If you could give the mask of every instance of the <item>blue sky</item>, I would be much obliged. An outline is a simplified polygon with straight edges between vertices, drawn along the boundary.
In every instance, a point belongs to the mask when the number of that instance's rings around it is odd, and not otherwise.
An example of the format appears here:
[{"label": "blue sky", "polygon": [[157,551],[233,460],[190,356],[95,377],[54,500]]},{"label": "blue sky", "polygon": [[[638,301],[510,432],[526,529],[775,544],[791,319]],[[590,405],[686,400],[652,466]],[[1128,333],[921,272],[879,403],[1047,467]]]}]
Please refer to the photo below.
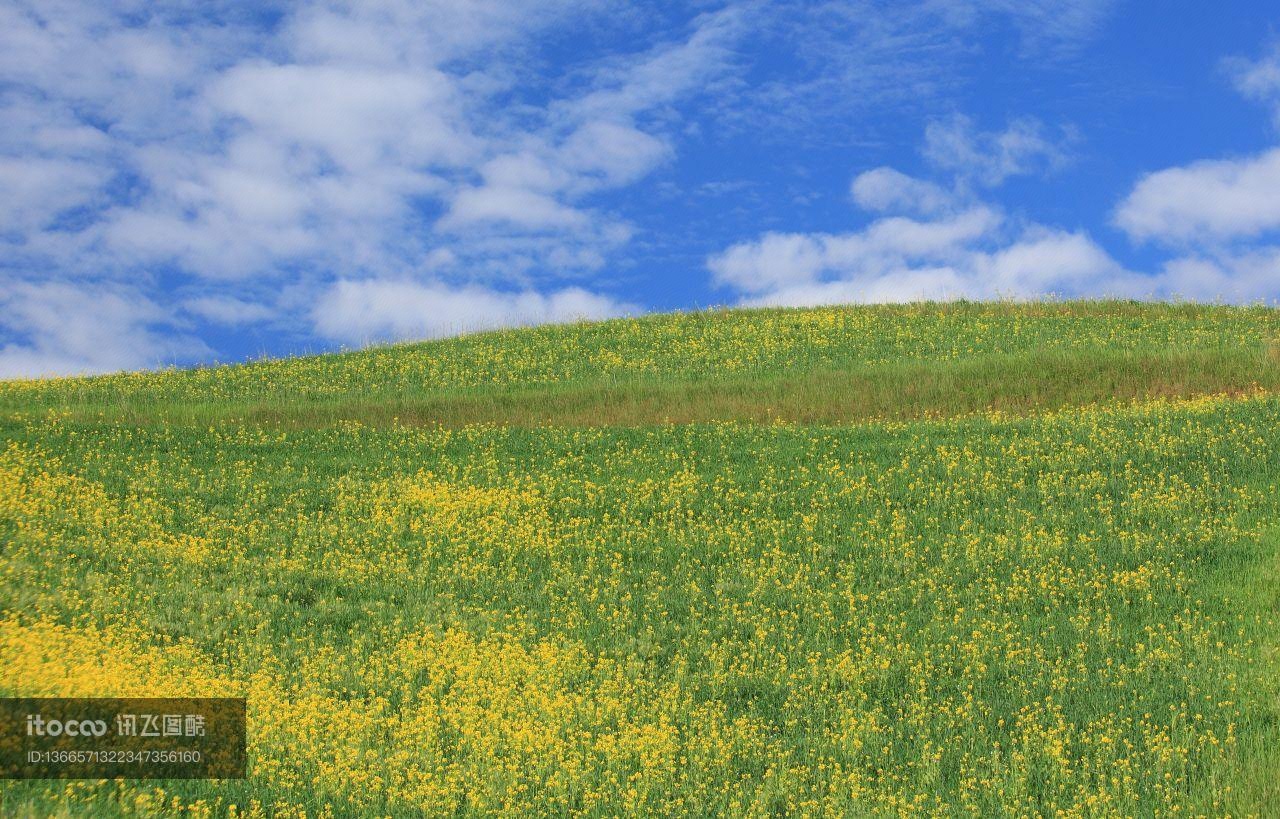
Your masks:
[{"label": "blue sky", "polygon": [[591,0],[253,4],[64,2],[17,3],[0,1],[0,377],[107,371],[290,354],[510,325],[728,304],[809,304],[965,297],[1122,296],[1244,302],[1280,299],[1280,14],[1272,3],[1145,3],[1102,0],[902,0],[898,2],[639,3]]}]

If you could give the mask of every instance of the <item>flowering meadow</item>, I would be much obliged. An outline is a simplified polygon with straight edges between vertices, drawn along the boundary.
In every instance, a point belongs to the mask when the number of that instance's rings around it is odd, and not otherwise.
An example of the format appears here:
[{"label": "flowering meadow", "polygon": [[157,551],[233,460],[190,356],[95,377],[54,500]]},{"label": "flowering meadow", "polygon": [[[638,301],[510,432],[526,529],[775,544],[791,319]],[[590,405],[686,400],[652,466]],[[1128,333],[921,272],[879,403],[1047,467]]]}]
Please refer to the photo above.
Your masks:
[{"label": "flowering meadow", "polygon": [[[1021,305],[942,305],[696,314],[505,332],[348,354],[198,370],[0,384],[0,696],[247,696],[249,776],[242,780],[0,782],[0,815],[407,816],[423,815],[1054,816],[1276,815],[1280,808],[1280,413],[1276,311],[1260,308],[1065,303]],[[826,389],[750,398],[750,380],[796,385],[854,370],[873,387],[908,363],[939,386],[925,412],[810,417]],[[659,421],[626,391],[662,384],[730,384],[738,399],[691,423]],[[551,401],[536,419],[519,414],[521,395],[560,384],[614,390],[607,424]],[[1003,373],[1036,401],[1012,406],[954,403],[968,373]],[[307,403],[393,394],[419,414],[315,414]],[[503,411],[495,422],[448,414],[449,401]],[[1132,362],[1199,362],[1174,374],[1153,365],[1136,381]],[[1065,371],[1027,365],[1044,353],[1070,365]],[[1077,391],[1088,378],[1118,400]],[[206,402],[208,414],[181,413],[182,403]],[[271,401],[270,416],[245,410]]]}]

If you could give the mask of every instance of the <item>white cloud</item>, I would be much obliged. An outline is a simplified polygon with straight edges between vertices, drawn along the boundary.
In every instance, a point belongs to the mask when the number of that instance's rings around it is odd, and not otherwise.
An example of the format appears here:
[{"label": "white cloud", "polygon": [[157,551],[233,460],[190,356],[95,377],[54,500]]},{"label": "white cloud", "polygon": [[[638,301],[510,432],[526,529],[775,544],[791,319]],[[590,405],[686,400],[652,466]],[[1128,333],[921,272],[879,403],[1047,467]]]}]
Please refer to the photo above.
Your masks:
[{"label": "white cloud", "polygon": [[759,294],[812,283],[821,278],[843,278],[866,281],[901,272],[914,266],[944,264],[961,260],[967,244],[989,235],[1001,224],[999,215],[984,207],[976,207],[956,215],[929,221],[898,217],[879,219],[862,231],[843,234],[768,234],[756,241],[737,244],[707,260],[718,284],[731,286],[746,293]]},{"label": "white cloud", "polygon": [[1127,271],[1084,233],[1035,227],[1025,231],[1015,243],[988,254],[975,256],[975,294],[1029,296],[1048,294],[1070,295],[1091,294],[1139,296],[1154,294],[1154,283]]},{"label": "white cloud", "polygon": [[314,307],[314,319],[320,332],[330,338],[361,343],[372,341],[435,337],[493,328],[611,317],[634,311],[634,307],[579,288],[567,288],[545,294],[529,290],[506,292],[473,286],[451,287],[443,284],[398,280],[343,280],[334,284]]},{"label": "white cloud", "polygon": [[463,163],[478,147],[461,122],[462,107],[453,81],[441,71],[423,65],[410,69],[372,68],[348,64],[318,65],[256,63],[240,64],[221,74],[206,93],[213,110],[243,122],[255,137],[276,141],[302,151],[313,150],[344,171],[352,172],[387,166],[448,166]]},{"label": "white cloud", "polygon": [[15,158],[0,156],[0,234],[7,231],[28,232],[44,229],[61,211],[90,202],[105,182],[109,172],[99,165],[75,159]]},{"label": "white cloud", "polygon": [[957,115],[948,120],[931,122],[926,128],[923,152],[926,159],[936,167],[954,174],[962,181],[972,181],[984,186],[997,186],[1011,176],[1045,172],[1060,168],[1068,159],[1065,143],[1070,141],[1068,136],[1056,141],[1048,137],[1042,124],[1031,118],[1014,119],[1003,132],[980,132],[968,116]]},{"label": "white cloud", "polygon": [[1280,227],[1280,147],[1254,157],[1243,159],[1203,161],[1159,171],[1142,177],[1114,214],[1116,224],[1137,240],[1153,240],[1176,244],[1201,241],[1217,241],[1256,236]]},{"label": "white cloud", "polygon": [[860,231],[842,234],[767,234],[759,240],[737,244],[707,260],[717,283],[736,289],[747,304],[802,305],[841,302],[876,302],[924,299],[1022,297],[1108,293],[1114,295],[1142,295],[1151,293],[1155,283],[1127,271],[1086,235],[1032,225],[1019,228],[991,208],[976,206],[959,214],[923,221],[898,217],[879,219]]},{"label": "white cloud", "polygon": [[672,155],[667,143],[628,125],[596,120],[577,127],[560,146],[544,145],[494,157],[479,168],[484,185],[458,190],[438,227],[454,232],[478,225],[502,225],[521,230],[570,230],[580,232],[590,224],[602,224],[606,218],[565,203],[597,189],[621,187],[640,179]]},{"label": "white cloud", "polygon": [[1235,82],[1237,88],[1244,96],[1261,102],[1272,107],[1277,127],[1280,127],[1280,43],[1275,43],[1269,54],[1258,60],[1250,60],[1238,58],[1227,60],[1226,65]]},{"label": "white cloud", "polygon": [[277,312],[267,305],[228,296],[205,296],[184,300],[181,305],[184,311],[215,323],[230,326],[236,326],[264,321],[273,318]]},{"label": "white cloud", "polygon": [[559,155],[565,167],[589,177],[592,184],[607,187],[623,186],[640,179],[672,156],[673,151],[666,142],[626,124],[601,120],[596,120],[587,123],[573,132],[559,149]]},{"label": "white cloud", "polygon": [[416,253],[420,246],[406,235],[415,223],[413,198],[443,195],[448,186],[439,174],[469,161],[477,149],[449,78],[427,66],[411,71],[347,65],[275,64],[257,60],[236,65],[215,75],[192,103],[200,130],[186,139],[139,146],[131,153],[135,168],[147,182],[145,195],[135,203],[113,208],[99,226],[103,244],[123,266],[174,262],[196,276],[227,279],[272,276],[304,262],[316,267],[388,269],[406,263],[402,253]]},{"label": "white cloud", "polygon": [[570,172],[551,159],[542,157],[527,149],[516,153],[501,154],[487,161],[478,169],[487,186],[510,189],[515,188],[541,192],[552,192],[566,188],[571,180]]},{"label": "white cloud", "polygon": [[163,331],[170,322],[168,312],[133,289],[110,285],[84,285],[48,282],[10,282],[0,293],[0,307],[4,312],[6,325],[24,339],[0,345],[0,378],[80,374],[152,367],[186,357],[207,355],[210,351],[202,343],[179,332]]},{"label": "white cloud", "polygon": [[851,194],[856,203],[866,211],[895,211],[921,215],[930,215],[949,208],[954,204],[954,195],[933,183],[915,178],[888,167],[881,167],[862,173],[855,177],[851,184]]},{"label": "white cloud", "polygon": [[737,244],[708,259],[707,265],[714,275],[716,282],[750,293],[760,292],[810,282],[828,266],[826,244],[830,237],[820,235],[769,233],[757,241]]},{"label": "white cloud", "polygon": [[560,203],[553,196],[518,187],[507,187],[487,186],[462,190],[455,197],[448,212],[440,222],[440,227],[451,231],[480,223],[499,223],[522,229],[538,230],[579,228],[586,225],[588,217],[585,213]]},{"label": "white cloud", "polygon": [[851,244],[843,253],[849,257],[885,254],[900,254],[907,258],[925,257],[945,252],[952,247],[987,235],[999,225],[1001,216],[986,206],[977,206],[953,216],[931,221],[921,221],[900,217],[885,218],[874,223],[862,234],[866,240]]},{"label": "white cloud", "polygon": [[1202,301],[1221,301],[1241,303],[1275,300],[1280,291],[1280,247],[1264,247],[1218,256],[1196,255],[1178,258],[1167,263],[1160,272],[1164,292],[1170,295]]}]

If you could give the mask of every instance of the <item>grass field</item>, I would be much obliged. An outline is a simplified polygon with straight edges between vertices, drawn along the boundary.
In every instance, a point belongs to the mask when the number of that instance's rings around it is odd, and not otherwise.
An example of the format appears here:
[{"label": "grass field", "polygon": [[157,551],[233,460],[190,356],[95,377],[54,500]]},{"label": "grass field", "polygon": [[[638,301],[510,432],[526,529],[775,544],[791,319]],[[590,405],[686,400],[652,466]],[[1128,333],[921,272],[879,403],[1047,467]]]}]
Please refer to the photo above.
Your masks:
[{"label": "grass field", "polygon": [[223,368],[0,384],[0,695],[248,696],[250,777],[229,781],[0,782],[0,814],[20,816],[133,814],[315,816],[416,815],[1280,815],[1280,313],[1273,309],[1071,302],[714,312],[484,334],[424,344]]}]

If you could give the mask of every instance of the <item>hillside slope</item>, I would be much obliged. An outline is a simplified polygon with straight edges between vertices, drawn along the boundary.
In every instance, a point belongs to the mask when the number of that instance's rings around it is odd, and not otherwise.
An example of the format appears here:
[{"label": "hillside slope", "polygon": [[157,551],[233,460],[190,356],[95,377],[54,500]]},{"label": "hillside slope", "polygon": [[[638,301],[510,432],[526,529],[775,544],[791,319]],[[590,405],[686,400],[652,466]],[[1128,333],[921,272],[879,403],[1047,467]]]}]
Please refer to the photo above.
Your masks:
[{"label": "hillside slope", "polygon": [[1274,309],[1102,302],[992,304],[962,303],[693,313],[486,333],[419,344],[225,367],[39,381],[0,382],[0,413],[56,409],[79,418],[122,422],[327,424],[340,420],[462,425],[470,423],[627,425],[724,420],[831,422],[955,415],[990,408],[1027,412],[1086,403],[1148,397],[1179,397],[1280,387],[1280,312]]},{"label": "hillside slope", "polygon": [[831,814],[1275,815],[1280,806],[1277,603],[1280,448],[1276,310],[1069,302],[1043,305],[934,305],[681,315],[522,331],[231,368],[5,384],[0,389],[0,695],[247,695],[252,773],[245,781],[136,783],[3,782],[0,809],[5,815],[167,813],[186,806],[272,815]]}]

